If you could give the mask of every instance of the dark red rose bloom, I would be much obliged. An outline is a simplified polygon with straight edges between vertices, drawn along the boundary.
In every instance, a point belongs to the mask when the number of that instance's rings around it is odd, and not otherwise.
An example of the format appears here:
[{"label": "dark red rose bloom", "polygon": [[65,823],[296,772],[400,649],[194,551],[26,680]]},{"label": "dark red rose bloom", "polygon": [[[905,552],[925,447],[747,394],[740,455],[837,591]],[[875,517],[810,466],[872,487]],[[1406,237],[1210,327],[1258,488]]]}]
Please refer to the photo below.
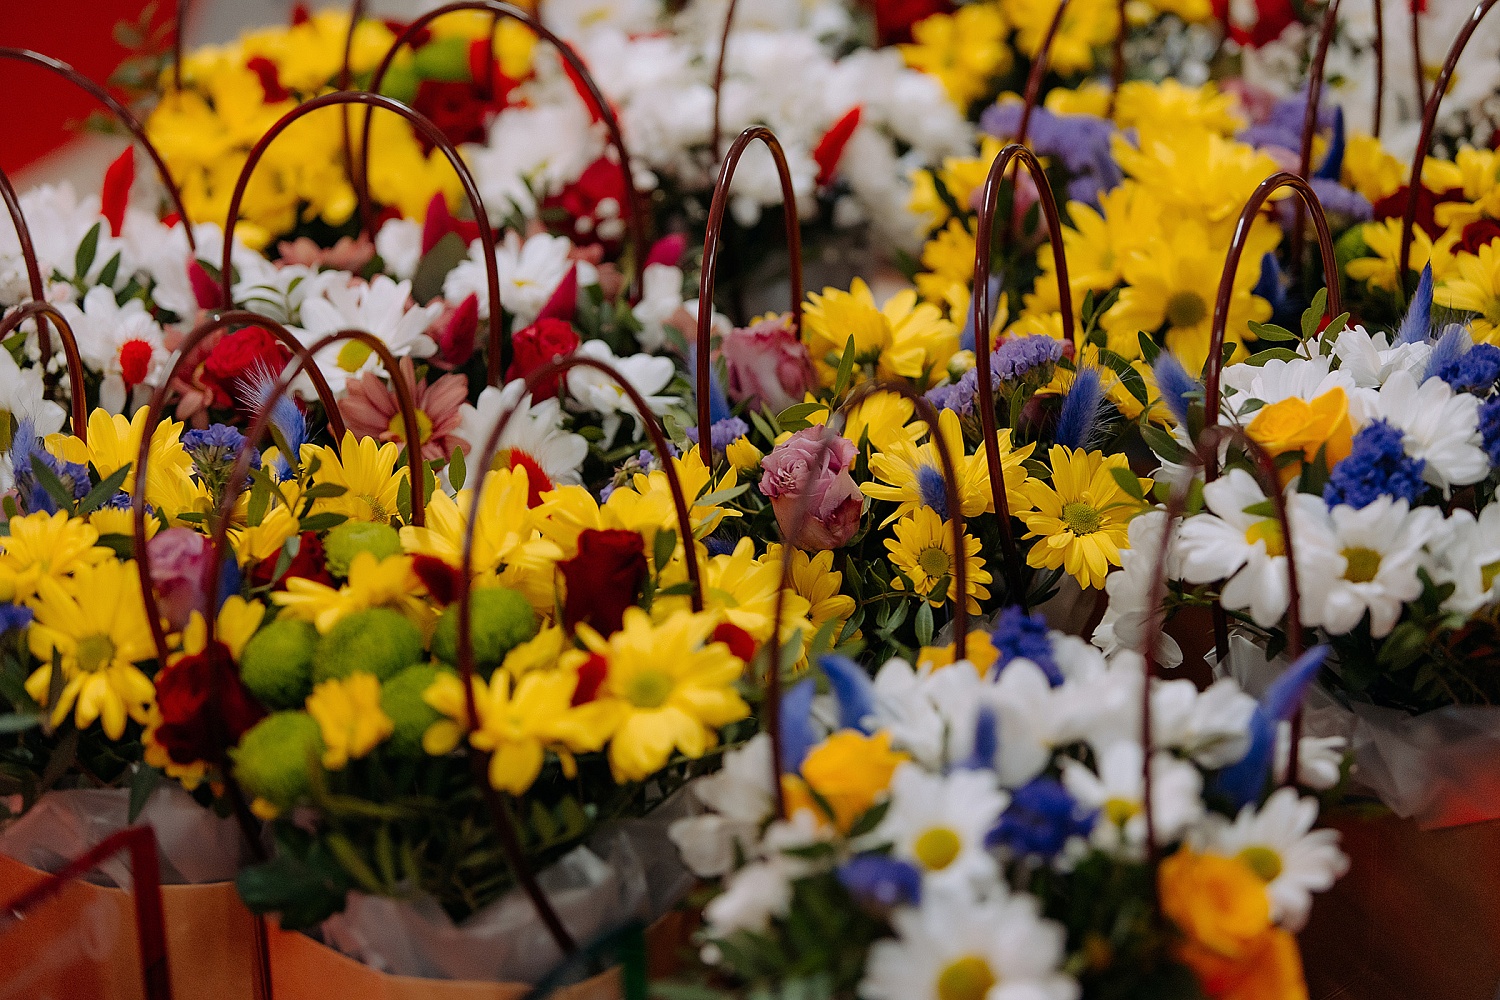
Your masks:
[{"label": "dark red rose bloom", "polygon": [[574,707],[591,702],[597,697],[598,691],[607,675],[608,663],[604,657],[596,653],[591,653],[588,658],[578,669],[578,679],[571,702]]},{"label": "dark red rose bloom", "polygon": [[1213,0],[1214,17],[1220,22],[1229,24],[1229,37],[1238,44],[1258,48],[1276,40],[1290,24],[1297,20],[1297,14],[1290,0],[1254,0],[1255,20],[1253,24],[1238,23],[1230,17],[1230,0]]},{"label": "dark red rose bloom", "polygon": [[[525,378],[541,366],[557,358],[569,356],[579,347],[580,339],[570,324],[561,320],[545,318],[515,333],[512,338],[512,361],[506,373],[506,380]],[[532,397],[538,401],[554,397],[557,393],[560,377],[553,377],[533,386]]]},{"label": "dark red rose bloom", "polygon": [[711,636],[711,641],[722,642],[728,646],[732,654],[744,661],[748,662],[753,659],[756,651],[756,642],[748,632],[731,622],[726,621],[717,625]]},{"label": "dark red rose bloom", "polygon": [[154,737],[175,763],[186,765],[199,761],[217,762],[252,727],[266,715],[266,711],[243,684],[229,650],[220,642],[214,641],[201,653],[183,658],[160,673],[156,679],[157,702],[163,720]]},{"label": "dark red rose bloom", "polygon": [[202,365],[201,382],[214,391],[214,406],[225,407],[242,402],[242,384],[251,373],[258,370],[268,370],[279,374],[291,359],[291,352],[268,331],[260,327],[251,326],[235,331],[220,338],[205,358]]},{"label": "dark red rose bloom", "polygon": [[302,578],[332,586],[335,582],[325,566],[325,554],[323,544],[314,531],[301,533],[299,550],[290,562],[285,572],[273,581],[272,577],[279,559],[279,553],[258,562],[251,571],[252,584],[256,587],[272,586],[276,590],[284,590],[288,579]]},{"label": "dark red rose bloom", "polygon": [[605,157],[600,157],[588,166],[577,180],[543,202],[543,209],[559,210],[567,215],[572,230],[568,233],[579,243],[599,242],[607,253],[613,253],[620,248],[626,231],[625,216],[629,195],[625,174],[620,165]]},{"label": "dark red rose bloom", "polygon": [[[1418,193],[1415,225],[1435,241],[1445,230],[1435,221],[1435,209],[1438,204],[1465,200],[1461,187],[1449,189],[1441,193],[1437,193],[1423,186]],[[1408,197],[1409,185],[1403,185],[1398,191],[1373,203],[1373,218],[1377,221],[1392,218],[1401,219],[1404,215]]]},{"label": "dark red rose bloom", "polygon": [[445,606],[453,602],[457,595],[460,571],[437,557],[417,553],[413,558],[413,570],[436,602],[441,605]]},{"label": "dark red rose bloom", "polygon": [[868,0],[867,4],[873,11],[880,43],[886,45],[911,41],[911,28],[918,21],[933,14],[953,11],[953,4],[947,0]]},{"label": "dark red rose bloom", "polygon": [[1464,229],[1460,240],[1454,249],[1467,253],[1477,255],[1480,247],[1485,246],[1500,237],[1500,221],[1488,218],[1481,218],[1467,225]]},{"label": "dark red rose bloom", "polygon": [[[494,110],[482,85],[469,81],[448,81],[424,79],[419,84],[412,106],[416,111],[427,116],[454,145],[469,143],[483,143],[487,138],[487,127]],[[422,145],[424,153],[430,153],[433,145],[418,131],[417,136]]]},{"label": "dark red rose bloom", "polygon": [[642,537],[636,532],[618,529],[590,530],[580,533],[576,557],[558,564],[566,585],[566,600],[564,606],[564,624],[570,629],[581,623],[587,623],[606,637],[621,628],[625,609],[635,604],[648,568]]}]

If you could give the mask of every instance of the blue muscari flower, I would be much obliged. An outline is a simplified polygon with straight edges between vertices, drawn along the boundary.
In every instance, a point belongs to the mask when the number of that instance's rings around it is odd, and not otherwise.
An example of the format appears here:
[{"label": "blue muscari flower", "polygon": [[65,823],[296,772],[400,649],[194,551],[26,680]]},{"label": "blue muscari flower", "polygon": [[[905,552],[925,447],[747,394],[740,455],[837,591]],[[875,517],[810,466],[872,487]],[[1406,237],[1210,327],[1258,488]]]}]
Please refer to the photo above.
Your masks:
[{"label": "blue muscari flower", "polygon": [[1163,351],[1152,365],[1161,398],[1180,424],[1187,424],[1194,393],[1201,401],[1203,389],[1200,383],[1189,375],[1182,365],[1170,351]]},{"label": "blue muscari flower", "polygon": [[999,749],[999,738],[998,719],[993,707],[981,705],[977,712],[973,745],[969,758],[959,766],[971,770],[988,770],[994,767]]},{"label": "blue muscari flower", "polygon": [[1250,724],[1250,747],[1240,761],[1219,772],[1214,781],[1213,790],[1231,801],[1235,811],[1259,798],[1265,788],[1270,772],[1277,739],[1277,726],[1292,716],[1327,657],[1330,649],[1326,646],[1317,646],[1304,653],[1283,672],[1264,692],[1252,716]]},{"label": "blue muscari flower", "polygon": [[1401,345],[1425,342],[1429,334],[1433,296],[1433,277],[1431,265],[1429,262],[1423,269],[1417,290],[1397,331],[1395,345]]},{"label": "blue muscari flower", "polygon": [[819,659],[819,666],[828,680],[839,709],[838,725],[842,729],[852,729],[867,733],[873,732],[871,721],[875,713],[875,694],[873,684],[867,673],[856,663],[846,657],[834,654],[824,654]]},{"label": "blue muscari flower", "polygon": [[837,868],[837,876],[840,882],[853,896],[862,901],[887,908],[899,905],[916,905],[920,902],[922,878],[921,872],[911,863],[886,855],[874,854],[862,854],[851,859]]},{"label": "blue muscari flower", "polygon": [[58,512],[58,504],[40,483],[34,469],[33,462],[43,465],[52,471],[69,491],[75,500],[82,499],[92,487],[86,466],[61,460],[46,451],[30,420],[21,420],[14,435],[10,453],[13,473],[21,505],[27,513],[44,512],[50,514]]},{"label": "blue muscari flower", "polygon": [[1361,509],[1382,496],[1391,496],[1414,504],[1426,489],[1424,480],[1425,460],[1408,456],[1404,451],[1402,431],[1384,420],[1375,420],[1354,435],[1350,455],[1333,467],[1322,496],[1330,508],[1342,504]]},{"label": "blue muscari flower", "polygon": [[33,619],[33,610],[23,605],[9,604],[0,604],[0,632],[9,632],[27,627]]},{"label": "blue muscari flower", "polygon": [[1003,845],[1018,856],[1039,856],[1047,860],[1055,857],[1072,836],[1086,837],[1091,831],[1098,813],[1084,809],[1056,779],[1041,775],[1015,791],[1007,808],[992,831],[987,835],[986,843],[991,846]]},{"label": "blue muscari flower", "polygon": [[1057,443],[1076,449],[1085,448],[1095,430],[1104,395],[1100,370],[1096,367],[1084,367],[1079,370],[1064,400],[1054,436]]},{"label": "blue muscari flower", "polygon": [[1481,403],[1478,415],[1478,427],[1482,437],[1482,444],[1493,466],[1500,466],[1500,397],[1494,397]]},{"label": "blue muscari flower", "polygon": [[1048,626],[1044,617],[1039,614],[1028,614],[1015,605],[1003,609],[991,633],[991,641],[999,654],[995,670],[997,676],[1012,659],[1023,658],[1033,662],[1044,672],[1053,687],[1061,685],[1064,679],[1054,657]]},{"label": "blue muscari flower", "polygon": [[1477,344],[1466,353],[1442,366],[1436,373],[1441,378],[1456,392],[1467,392],[1483,397],[1488,396],[1500,378],[1500,349],[1490,344]]},{"label": "blue muscari flower", "polygon": [[916,478],[923,503],[937,513],[940,518],[946,520],[949,516],[946,487],[943,473],[939,468],[929,465],[922,465],[917,469]]}]

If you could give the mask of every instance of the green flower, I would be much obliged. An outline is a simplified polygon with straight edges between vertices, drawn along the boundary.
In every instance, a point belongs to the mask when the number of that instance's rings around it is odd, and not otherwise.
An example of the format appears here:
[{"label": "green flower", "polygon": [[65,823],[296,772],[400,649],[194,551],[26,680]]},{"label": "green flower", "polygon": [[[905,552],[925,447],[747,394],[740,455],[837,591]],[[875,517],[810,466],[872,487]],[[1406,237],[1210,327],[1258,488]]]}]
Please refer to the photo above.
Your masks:
[{"label": "green flower", "polygon": [[245,646],[240,663],[241,679],[259,701],[271,709],[300,708],[313,687],[313,657],[319,638],[316,628],[309,622],[281,616],[256,632]]},{"label": "green flower", "polygon": [[373,608],[349,614],[339,620],[320,640],[313,659],[313,681],[318,682],[330,679],[342,679],[357,671],[371,673],[383,682],[393,677],[403,669],[424,659],[422,633],[411,621],[398,612],[384,608]]},{"label": "green flower", "polygon": [[[486,588],[471,592],[471,631],[476,665],[497,666],[512,648],[534,637],[538,630],[537,617],[530,604],[519,592],[505,588]],[[432,637],[432,653],[446,664],[457,665],[457,650],[458,603],[445,608]]]},{"label": "green flower", "polygon": [[362,552],[370,552],[378,561],[402,551],[398,531],[388,524],[362,521],[346,521],[330,530],[324,540],[326,565],[330,572],[339,577],[347,577],[350,565],[356,555]]},{"label": "green flower", "polygon": [[308,793],[310,767],[317,766],[324,749],[320,726],[311,716],[301,711],[281,711],[266,717],[244,735],[238,746],[230,751],[236,779],[245,790],[277,811],[283,811],[293,806]]},{"label": "green flower", "polygon": [[397,756],[408,758],[424,758],[422,739],[427,728],[444,717],[423,700],[423,695],[439,675],[448,671],[430,664],[418,664],[406,668],[381,687],[381,708],[395,726],[387,744]]}]

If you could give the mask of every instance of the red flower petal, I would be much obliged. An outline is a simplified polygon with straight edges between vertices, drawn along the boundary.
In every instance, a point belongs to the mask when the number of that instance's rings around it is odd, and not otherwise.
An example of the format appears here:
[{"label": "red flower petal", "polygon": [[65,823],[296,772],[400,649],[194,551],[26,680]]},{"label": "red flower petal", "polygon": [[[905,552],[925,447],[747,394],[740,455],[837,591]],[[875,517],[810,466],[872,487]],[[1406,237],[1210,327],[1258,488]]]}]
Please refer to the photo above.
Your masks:
[{"label": "red flower petal", "polygon": [[604,657],[596,653],[591,653],[586,661],[579,666],[577,684],[570,703],[574,707],[591,702],[597,697],[598,691],[607,675],[608,663]]},{"label": "red flower petal", "polygon": [[111,236],[120,237],[130,192],[135,176],[134,153],[133,147],[128,147],[108,167],[104,179],[101,194],[101,214],[108,220]]},{"label": "red flower petal", "polygon": [[711,635],[711,641],[722,642],[728,646],[732,654],[748,663],[754,657],[756,650],[755,640],[748,632],[728,621],[718,624]]},{"label": "red flower petal", "polygon": [[258,55],[249,59],[246,64],[248,70],[256,74],[262,87],[266,103],[277,103],[286,100],[292,96],[290,91],[283,86],[279,78],[279,67],[267,57]]},{"label": "red flower petal", "polygon": [[816,182],[820,187],[829,183],[832,179],[847,143],[860,122],[861,114],[861,107],[856,105],[833,125],[819,141],[813,152],[813,157],[818,167]]},{"label": "red flower petal", "polygon": [[456,597],[460,580],[460,571],[439,558],[423,554],[415,554],[413,558],[413,570],[435,601],[445,606],[451,603]]}]

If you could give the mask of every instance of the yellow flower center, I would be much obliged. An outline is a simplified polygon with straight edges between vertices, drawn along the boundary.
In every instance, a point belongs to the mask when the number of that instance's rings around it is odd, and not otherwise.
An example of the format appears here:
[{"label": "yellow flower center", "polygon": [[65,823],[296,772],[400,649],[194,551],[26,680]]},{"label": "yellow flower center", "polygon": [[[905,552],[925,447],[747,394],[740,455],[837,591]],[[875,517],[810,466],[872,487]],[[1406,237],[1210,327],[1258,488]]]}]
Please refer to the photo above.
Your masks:
[{"label": "yellow flower center", "polygon": [[1242,861],[1264,882],[1269,883],[1279,876],[1283,867],[1279,854],[1270,848],[1259,846],[1250,846],[1240,851],[1237,856]]},{"label": "yellow flower center", "polygon": [[346,342],[342,347],[336,357],[336,362],[340,368],[348,372],[357,372],[373,353],[373,349],[361,341],[352,340]]},{"label": "yellow flower center", "polygon": [[1257,542],[1263,542],[1268,555],[1275,557],[1284,556],[1285,552],[1283,536],[1279,522],[1272,519],[1265,519],[1252,524],[1245,532],[1245,539],[1247,543],[1253,545]]},{"label": "yellow flower center", "polygon": [[1500,576],[1500,561],[1496,561],[1485,565],[1481,569],[1481,575],[1482,589],[1487,592],[1489,590],[1497,576]]},{"label": "yellow flower center", "polygon": [[951,568],[951,560],[948,554],[943,548],[935,546],[922,550],[918,557],[918,566],[930,577],[936,579],[948,574]]},{"label": "yellow flower center", "polygon": [[634,706],[647,709],[660,707],[668,699],[674,687],[673,679],[667,673],[657,670],[645,670],[632,677],[627,685],[626,698]]},{"label": "yellow flower center", "polygon": [[1100,530],[1103,522],[1099,513],[1093,506],[1086,503],[1076,501],[1064,505],[1062,511],[1062,518],[1069,529],[1076,535],[1082,535],[1091,534]]},{"label": "yellow flower center", "polygon": [[942,827],[935,827],[924,832],[914,841],[913,852],[917,860],[929,871],[939,871],[945,869],[958,855],[962,846],[959,836],[950,829]]},{"label": "yellow flower center", "polygon": [[1352,547],[1343,550],[1342,555],[1346,558],[1347,564],[1344,577],[1347,581],[1358,583],[1370,582],[1377,576],[1381,563],[1381,554],[1377,551],[1364,547]]},{"label": "yellow flower center", "polygon": [[1165,311],[1170,325],[1174,327],[1190,327],[1203,321],[1208,315],[1207,306],[1202,296],[1197,292],[1184,290],[1175,293],[1168,299]]},{"label": "yellow flower center", "polygon": [[115,654],[115,645],[108,635],[94,634],[80,638],[77,642],[77,657],[80,670],[87,672],[94,672],[109,666],[113,661]]},{"label": "yellow flower center", "polygon": [[[422,409],[416,409],[416,419],[418,428],[419,444],[427,442],[431,436],[432,428],[432,422],[428,415]],[[404,420],[399,410],[388,423],[387,431],[402,441],[406,440],[406,428]]]},{"label": "yellow flower center", "polygon": [[1108,820],[1117,826],[1122,826],[1128,821],[1142,811],[1141,804],[1135,801],[1121,798],[1112,798],[1104,803],[1102,811]]},{"label": "yellow flower center", "polygon": [[998,980],[988,962],[980,956],[967,955],[950,962],[938,975],[937,992],[939,1000],[982,1000]]}]

